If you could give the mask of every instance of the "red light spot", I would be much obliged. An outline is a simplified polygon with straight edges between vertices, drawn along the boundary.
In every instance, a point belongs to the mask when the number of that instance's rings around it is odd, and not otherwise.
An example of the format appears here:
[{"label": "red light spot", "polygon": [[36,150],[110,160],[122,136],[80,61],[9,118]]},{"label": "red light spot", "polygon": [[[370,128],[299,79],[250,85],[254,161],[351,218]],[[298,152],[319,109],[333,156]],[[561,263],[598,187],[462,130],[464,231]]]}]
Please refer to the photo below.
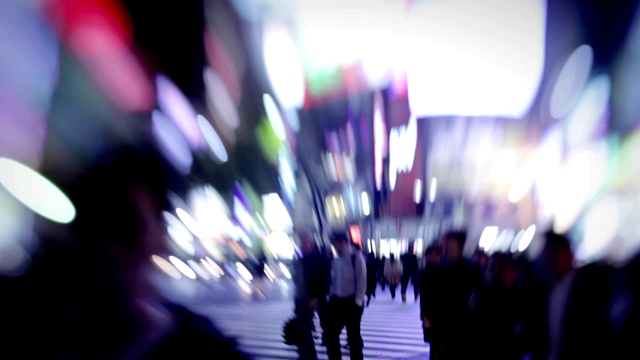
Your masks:
[{"label": "red light spot", "polygon": [[118,1],[110,0],[53,0],[47,4],[46,12],[56,28],[73,53],[80,61],[100,90],[117,106],[123,111],[132,112],[145,112],[151,110],[154,100],[151,83],[142,65],[131,51],[132,40],[133,36],[131,22],[122,6]]}]

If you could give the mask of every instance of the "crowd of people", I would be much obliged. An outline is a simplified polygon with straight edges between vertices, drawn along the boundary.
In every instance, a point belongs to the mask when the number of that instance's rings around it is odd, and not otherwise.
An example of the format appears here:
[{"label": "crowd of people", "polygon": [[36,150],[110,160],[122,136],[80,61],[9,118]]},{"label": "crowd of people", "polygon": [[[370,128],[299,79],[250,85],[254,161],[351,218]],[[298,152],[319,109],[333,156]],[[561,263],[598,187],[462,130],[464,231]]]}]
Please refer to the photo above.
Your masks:
[{"label": "crowd of people", "polygon": [[376,290],[388,287],[394,300],[397,286],[401,286],[402,301],[406,302],[409,281],[413,283],[414,297],[420,308],[419,326],[423,328],[425,342],[430,343],[430,359],[566,359],[589,358],[633,358],[633,336],[640,323],[638,303],[638,260],[616,267],[600,262],[576,268],[569,237],[549,231],[543,235],[545,246],[540,256],[532,260],[524,254],[498,253],[488,254],[478,249],[470,260],[462,255],[467,233],[452,231],[430,245],[420,260],[411,248],[397,259],[393,253],[387,260],[370,253],[365,258],[358,246],[349,246],[346,235],[334,235],[331,241],[339,255],[333,260],[316,250],[313,236],[307,235],[302,242],[304,257],[300,264],[305,274],[297,281],[296,312],[303,317],[308,341],[301,348],[300,359],[316,359],[312,334],[313,313],[317,308],[329,359],[340,359],[339,333],[346,327],[351,359],[362,359],[363,342],[360,332],[360,322],[364,310],[376,295]]},{"label": "crowd of people", "polygon": [[[301,359],[317,359],[313,334],[313,316],[318,311],[323,342],[331,359],[342,359],[340,333],[346,328],[351,359],[362,359],[364,346],[360,325],[363,313],[378,289],[389,287],[393,296],[399,283],[403,302],[407,301],[408,283],[413,282],[414,298],[420,307],[420,319],[414,324],[423,328],[425,341],[430,343],[431,359],[530,359],[635,358],[635,336],[640,328],[640,260],[636,258],[619,267],[597,262],[576,268],[569,238],[547,231],[543,253],[533,262],[524,255],[476,253],[471,260],[461,255],[467,238],[465,232],[449,232],[426,248],[423,266],[412,249],[398,258],[379,259],[354,245],[346,233],[334,233],[330,240],[336,256],[328,248],[318,249],[312,234],[302,234],[300,244],[303,255],[296,263],[296,312],[304,339],[299,345]],[[143,148],[125,148],[104,158],[78,180],[71,193],[79,212],[72,229],[74,242],[44,241],[28,273],[13,282],[2,281],[5,350],[26,358],[97,358],[150,359],[172,356],[195,357],[213,348],[224,359],[247,359],[233,340],[226,337],[207,319],[163,298],[154,289],[150,255],[166,251],[156,239],[166,231],[161,216],[171,178],[164,161],[154,150]],[[37,339],[38,346],[21,346],[25,339]]]}]

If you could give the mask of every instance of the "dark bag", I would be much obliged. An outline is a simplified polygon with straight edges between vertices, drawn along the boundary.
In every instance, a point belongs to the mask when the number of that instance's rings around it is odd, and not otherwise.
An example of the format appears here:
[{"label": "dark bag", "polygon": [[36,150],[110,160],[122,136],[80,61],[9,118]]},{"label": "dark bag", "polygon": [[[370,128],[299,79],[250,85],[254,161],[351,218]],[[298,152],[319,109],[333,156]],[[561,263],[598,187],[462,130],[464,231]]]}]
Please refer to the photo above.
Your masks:
[{"label": "dark bag", "polygon": [[304,340],[302,335],[300,331],[299,332],[300,327],[299,323],[300,321],[298,317],[293,317],[286,322],[283,327],[283,332],[282,336],[285,344],[297,346],[302,344]]}]

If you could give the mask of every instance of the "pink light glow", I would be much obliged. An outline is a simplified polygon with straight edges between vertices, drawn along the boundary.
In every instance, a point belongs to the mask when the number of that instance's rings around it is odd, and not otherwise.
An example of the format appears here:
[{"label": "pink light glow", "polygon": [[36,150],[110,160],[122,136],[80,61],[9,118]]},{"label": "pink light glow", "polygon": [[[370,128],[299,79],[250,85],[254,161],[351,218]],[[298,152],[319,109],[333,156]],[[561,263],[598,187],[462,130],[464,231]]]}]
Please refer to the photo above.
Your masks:
[{"label": "pink light glow", "polygon": [[124,9],[118,1],[109,0],[97,1],[73,0],[53,0],[45,3],[45,11],[56,28],[97,86],[117,107],[126,112],[146,112],[152,109],[154,99],[151,84],[142,65],[130,51],[133,36],[132,25]]},{"label": "pink light glow", "polygon": [[241,96],[241,88],[237,69],[224,45],[223,41],[211,31],[205,31],[204,35],[205,49],[208,60],[214,71],[220,75],[222,81],[233,99],[234,103],[238,106]]},{"label": "pink light glow", "polygon": [[92,25],[77,29],[71,33],[69,40],[71,49],[78,57],[92,79],[104,94],[117,106],[123,111],[132,112],[142,112],[149,111],[153,105],[153,94],[150,82],[142,66],[134,56],[116,36],[107,29]]}]

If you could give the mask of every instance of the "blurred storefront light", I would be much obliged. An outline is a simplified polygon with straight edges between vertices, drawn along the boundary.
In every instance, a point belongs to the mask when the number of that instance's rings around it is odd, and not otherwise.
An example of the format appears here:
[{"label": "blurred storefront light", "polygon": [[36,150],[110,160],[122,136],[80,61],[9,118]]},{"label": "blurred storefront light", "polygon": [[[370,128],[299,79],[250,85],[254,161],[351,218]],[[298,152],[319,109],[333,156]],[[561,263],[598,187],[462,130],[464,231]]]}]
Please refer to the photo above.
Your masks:
[{"label": "blurred storefront light", "polygon": [[217,273],[221,276],[225,275],[225,273],[221,267],[214,261],[210,258],[209,257],[205,257],[205,259],[216,272]]},{"label": "blurred storefront light", "polygon": [[268,94],[263,94],[263,104],[266,114],[273,129],[275,133],[281,141],[286,141],[287,139],[286,129],[281,115],[280,110],[275,102],[272,97]]},{"label": "blurred storefront light", "polygon": [[271,269],[266,263],[264,266],[264,272],[265,274],[271,282],[274,282],[275,278],[275,275]]},{"label": "blurred storefront light", "polygon": [[281,262],[279,264],[280,269],[287,279],[291,279],[292,277],[291,273],[290,272],[286,266]]},{"label": "blurred storefront light", "polygon": [[193,149],[201,149],[204,145],[204,139],[197,120],[197,114],[193,107],[187,98],[175,84],[167,77],[163,75],[158,75],[156,79],[157,93],[158,103],[161,110],[172,120]]},{"label": "blurred storefront light", "polygon": [[151,258],[152,263],[160,270],[167,275],[175,279],[180,279],[181,275],[174,265],[173,265],[168,261],[161,257],[157,255],[152,255]]},{"label": "blurred storefront light", "polygon": [[241,200],[234,196],[234,214],[236,219],[237,219],[241,226],[245,231],[253,233],[258,235],[262,234],[260,229],[249,212],[245,207]]},{"label": "blurred storefront light", "polygon": [[508,252],[512,244],[513,239],[515,235],[514,231],[510,229],[503,229],[498,236],[491,250],[497,252]]},{"label": "blurred storefront light", "polygon": [[530,225],[526,230],[520,238],[518,244],[518,250],[519,252],[523,252],[528,248],[532,241],[535,235],[536,231],[536,226],[534,225]]},{"label": "blurred storefront light", "polygon": [[545,55],[546,1],[538,0],[507,2],[496,0],[478,2],[470,0],[425,2],[413,8],[409,15],[410,50],[408,55],[407,76],[409,103],[414,116],[427,117],[457,115],[468,116],[496,116],[520,119],[527,113],[537,93],[543,72]]},{"label": "blurred storefront light", "polygon": [[189,173],[193,162],[193,158],[188,145],[177,129],[163,113],[155,109],[152,113],[152,132],[161,151],[170,162],[180,173],[185,174]]},{"label": "blurred storefront light", "polygon": [[277,193],[270,193],[262,196],[263,204],[263,218],[269,227],[273,232],[286,232],[292,229],[293,225],[291,217],[287,209]]},{"label": "blurred storefront light", "polygon": [[511,203],[515,203],[521,200],[524,196],[531,188],[535,180],[535,176],[539,171],[539,159],[535,154],[528,157],[518,170],[512,180],[508,195],[508,199]]},{"label": "blurred storefront light", "polygon": [[422,182],[420,179],[416,179],[414,182],[414,202],[417,204],[421,203],[422,199]]},{"label": "blurred storefront light", "polygon": [[519,250],[520,241],[524,234],[525,234],[525,230],[520,230],[513,239],[511,243],[510,250],[513,254],[514,253]]},{"label": "blurred storefront light", "polygon": [[283,146],[280,150],[278,165],[279,169],[280,179],[281,184],[287,199],[289,202],[293,202],[297,187],[295,175],[295,165],[293,157],[290,153],[287,148]]},{"label": "blurred storefront light", "polygon": [[167,225],[167,230],[168,234],[173,241],[184,251],[189,255],[193,256],[195,254],[195,250],[193,244],[193,235],[180,220],[171,214],[167,212],[163,212],[164,219]]},{"label": "blurred storefront light", "polygon": [[221,139],[215,130],[206,118],[205,119],[202,115],[198,115],[198,121],[200,128],[207,143],[210,149],[215,161],[219,163],[225,163],[228,159],[228,155],[224,145]]},{"label": "blurred storefront light", "polygon": [[576,259],[580,261],[594,261],[604,259],[609,251],[613,241],[621,227],[620,204],[618,198],[614,195],[607,195],[601,199],[588,209],[582,221],[582,228],[583,238],[576,252]]},{"label": "blurred storefront light", "polygon": [[190,279],[196,279],[196,275],[195,273],[186,263],[174,256],[170,256],[169,261],[185,276]]},{"label": "blurred storefront light", "polygon": [[549,103],[549,110],[552,117],[556,119],[564,118],[570,112],[577,102],[586,84],[592,68],[593,58],[593,51],[591,47],[587,45],[581,45],[568,57],[561,70],[555,82]]},{"label": "blurred storefront light", "polygon": [[221,275],[207,260],[203,259],[201,259],[201,263],[204,268],[215,278],[217,279],[221,277]]},{"label": "blurred storefront light", "polygon": [[[230,211],[225,201],[219,193],[211,186],[207,185],[202,187],[197,187],[190,190],[188,196],[189,204],[188,206],[192,211],[194,218],[210,239],[218,243],[223,242],[223,237],[233,230],[233,225],[229,217]],[[176,208],[185,205],[175,204]]]},{"label": "blurred storefront light", "polygon": [[365,217],[370,215],[370,204],[369,197],[367,192],[362,192],[361,195],[361,201],[363,214]]},{"label": "blurred storefront light", "polygon": [[58,223],[67,224],[74,220],[76,213],[75,207],[66,195],[52,182],[34,170],[14,160],[7,158],[0,158],[0,184],[13,196],[24,205],[41,216]]},{"label": "blurred storefront light", "polygon": [[181,208],[177,208],[176,213],[178,217],[194,236],[201,239],[206,238],[207,234],[206,233],[198,221],[195,220],[188,212]]},{"label": "blurred storefront light", "polygon": [[241,263],[240,262],[236,262],[236,266],[237,270],[240,275],[246,282],[250,282],[253,280],[253,276],[249,270]]},{"label": "blurred storefront light", "polygon": [[210,280],[211,278],[203,269],[201,265],[195,261],[191,259],[190,258],[187,262],[187,263],[196,274],[201,278],[205,280]]},{"label": "blurred storefront light", "polygon": [[305,98],[305,81],[303,68],[296,45],[289,32],[284,26],[273,24],[269,24],[263,28],[263,59],[267,74],[272,87],[280,103],[286,108],[298,108],[303,105]]},{"label": "blurred storefront light", "polygon": [[536,151],[536,156],[539,162],[534,186],[536,199],[543,207],[547,207],[547,204],[551,204],[556,196],[556,188],[560,180],[564,151],[563,132],[559,123],[549,128],[544,134]]},{"label": "blurred storefront light", "polygon": [[567,118],[566,128],[567,146],[574,148],[584,146],[594,139],[598,133],[603,134],[606,129],[606,123],[608,120],[608,107],[611,90],[611,82],[608,75],[604,74],[595,77],[588,83],[576,106]]},{"label": "blurred storefront light", "polygon": [[221,78],[233,100],[236,105],[240,103],[242,93],[238,68],[239,64],[234,64],[233,57],[225,45],[224,37],[218,34],[214,29],[207,27],[204,32],[204,44],[207,57],[209,63],[217,73],[221,74]]},{"label": "blurred storefront light", "polygon": [[235,131],[239,126],[240,122],[240,116],[231,96],[220,78],[211,68],[207,67],[203,72],[203,76],[206,90],[207,104],[210,112],[213,116],[213,119],[216,123],[221,131],[221,135],[230,143],[234,143],[236,138]]},{"label": "blurred storefront light", "polygon": [[488,226],[484,228],[479,241],[479,247],[485,251],[489,251],[492,247],[497,239],[498,233],[498,226]]},{"label": "blurred storefront light", "polygon": [[396,180],[398,174],[412,171],[418,138],[418,127],[416,118],[412,116],[407,125],[399,126],[391,129],[389,137],[389,150],[390,154],[389,163],[389,185],[391,191],[395,188]]},{"label": "blurred storefront light", "polygon": [[265,237],[265,242],[267,246],[270,251],[276,258],[281,259],[287,260],[292,259],[295,253],[295,247],[293,241],[289,235],[285,232],[272,232]]},{"label": "blurred storefront light", "polygon": [[565,162],[558,180],[555,196],[551,201],[554,216],[553,229],[559,233],[564,233],[570,230],[577,220],[585,205],[604,183],[608,176],[609,164],[609,144],[605,139],[583,149],[571,152]]},{"label": "blurred storefront light", "polygon": [[435,177],[433,177],[431,181],[430,188],[429,197],[429,201],[432,203],[434,203],[436,197],[437,187],[437,178]]},{"label": "blurred storefront light", "polygon": [[376,92],[374,95],[374,117],[373,121],[374,131],[374,157],[375,181],[376,189],[381,190],[382,186],[384,169],[383,168],[384,164],[383,160],[387,155],[388,150],[387,146],[387,133],[384,115],[384,106],[381,92]]}]

